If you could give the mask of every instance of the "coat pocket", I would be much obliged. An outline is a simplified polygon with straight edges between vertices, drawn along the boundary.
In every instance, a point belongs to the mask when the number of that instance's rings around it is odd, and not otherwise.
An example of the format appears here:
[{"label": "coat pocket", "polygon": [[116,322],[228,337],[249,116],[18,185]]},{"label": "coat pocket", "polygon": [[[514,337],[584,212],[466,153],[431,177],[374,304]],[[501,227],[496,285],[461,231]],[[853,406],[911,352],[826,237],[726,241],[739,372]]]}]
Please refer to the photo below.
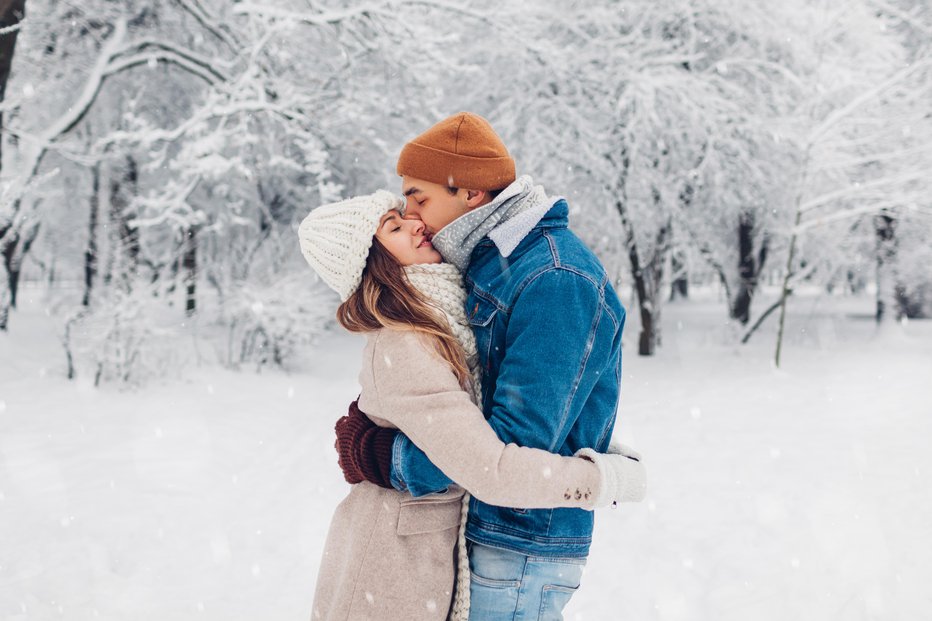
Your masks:
[{"label": "coat pocket", "polygon": [[400,506],[398,519],[397,534],[402,536],[407,535],[414,535],[446,530],[459,527],[463,492],[448,491],[445,493],[403,501]]}]

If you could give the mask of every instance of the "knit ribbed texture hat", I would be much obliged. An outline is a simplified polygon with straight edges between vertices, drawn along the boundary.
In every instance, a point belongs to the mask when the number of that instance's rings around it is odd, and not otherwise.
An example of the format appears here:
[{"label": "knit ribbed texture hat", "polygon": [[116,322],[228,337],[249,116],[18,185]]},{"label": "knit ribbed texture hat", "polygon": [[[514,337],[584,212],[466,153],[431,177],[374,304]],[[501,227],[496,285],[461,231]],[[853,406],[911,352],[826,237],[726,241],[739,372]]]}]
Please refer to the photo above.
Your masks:
[{"label": "knit ribbed texture hat", "polygon": [[461,112],[439,122],[404,146],[397,162],[397,173],[402,176],[408,176],[452,187],[479,190],[495,190],[504,188],[516,180],[515,163],[502,141],[486,119],[476,114]]},{"label": "knit ribbed texture hat", "polygon": [[403,210],[404,199],[384,190],[379,190],[373,194],[355,197],[335,203],[320,206],[310,212],[301,223],[298,232],[301,250],[306,260],[325,283],[337,292],[343,302],[358,288],[372,242],[382,216],[390,210]]}]

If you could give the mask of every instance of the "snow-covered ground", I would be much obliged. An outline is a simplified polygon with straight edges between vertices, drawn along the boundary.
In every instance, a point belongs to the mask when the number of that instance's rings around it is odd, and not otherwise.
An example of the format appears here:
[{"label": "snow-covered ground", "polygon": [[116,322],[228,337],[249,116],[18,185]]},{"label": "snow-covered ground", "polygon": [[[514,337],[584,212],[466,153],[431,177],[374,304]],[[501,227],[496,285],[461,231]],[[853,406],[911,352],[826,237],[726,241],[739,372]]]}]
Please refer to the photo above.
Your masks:
[{"label": "snow-covered ground", "polygon": [[[663,350],[654,359],[639,358],[629,345],[617,436],[645,454],[649,468],[649,502],[599,512],[593,550],[582,587],[566,611],[569,620],[932,620],[932,450],[932,322],[914,322],[877,334],[869,318],[870,299],[794,298],[782,370],[772,367],[772,325],[745,348],[728,344],[721,305],[711,299],[667,307]],[[276,621],[308,619],[319,557],[332,509],[347,490],[335,462],[331,425],[356,393],[360,339],[337,333],[325,337],[299,373],[238,373],[215,368],[192,368],[185,377],[130,393],[65,380],[56,320],[45,315],[40,295],[25,294],[9,334],[0,334],[0,619],[195,619]],[[627,327],[628,344],[636,342],[636,318]]]}]

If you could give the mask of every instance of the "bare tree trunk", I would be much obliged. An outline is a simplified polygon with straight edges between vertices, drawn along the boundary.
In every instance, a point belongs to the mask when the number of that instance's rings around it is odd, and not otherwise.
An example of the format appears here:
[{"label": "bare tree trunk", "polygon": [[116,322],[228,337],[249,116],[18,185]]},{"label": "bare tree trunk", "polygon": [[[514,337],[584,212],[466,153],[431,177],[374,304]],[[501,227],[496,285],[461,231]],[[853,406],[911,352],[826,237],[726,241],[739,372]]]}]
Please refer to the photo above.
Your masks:
[{"label": "bare tree trunk", "polygon": [[[630,163],[626,152],[622,149],[618,181],[613,193],[616,197],[615,205],[621,219],[629,261],[641,319],[641,331],[639,337],[639,354],[645,356],[654,354],[660,342],[660,290],[664,264],[669,250],[672,222],[668,219],[657,233],[654,252],[649,261],[645,264],[639,251],[634,228],[630,220],[626,204],[626,178]],[[660,208],[661,194],[654,188],[653,200]],[[607,156],[614,166],[614,161]]]},{"label": "bare tree trunk", "polygon": [[795,198],[795,217],[789,247],[785,272],[781,289],[780,304],[780,310],[777,339],[775,351],[775,367],[780,367],[787,303],[788,298],[792,293],[791,281],[793,274],[796,247],[799,234],[798,228],[802,219],[802,201],[808,180],[811,145],[806,148],[801,165],[801,174]]},{"label": "bare tree trunk", "polygon": [[793,275],[793,269],[798,235],[795,231],[801,222],[802,212],[799,206],[801,201],[797,199],[797,209],[794,224],[794,232],[791,237],[785,274],[782,287],[779,307],[780,311],[775,357],[775,366],[779,368],[780,364],[785,326],[785,321],[787,301],[792,292],[790,282]]},{"label": "bare tree trunk", "polygon": [[184,270],[183,279],[185,283],[186,292],[185,301],[185,310],[187,316],[192,316],[196,310],[197,254],[197,237],[198,227],[192,224],[184,233],[185,242],[184,245],[184,253],[182,257],[182,269]]},{"label": "bare tree trunk", "polygon": [[18,285],[20,279],[23,260],[37,236],[40,229],[40,224],[37,220],[25,226],[25,232],[21,235],[19,231],[15,231],[4,240],[2,249],[3,261],[6,272],[6,287],[0,299],[0,331],[7,331],[10,310],[16,308],[17,304]]},{"label": "bare tree trunk", "polygon": [[654,354],[662,341],[661,325],[660,320],[661,310],[659,297],[663,274],[663,269],[669,247],[668,242],[669,226],[664,226],[658,231],[654,253],[646,265],[642,261],[633,234],[627,234],[628,255],[638,302],[641,325],[639,336],[639,355],[649,356]]},{"label": "bare tree trunk", "polygon": [[132,157],[127,157],[124,168],[112,171],[109,186],[109,219],[112,233],[111,256],[112,261],[107,274],[108,282],[113,276],[114,263],[118,272],[119,284],[127,292],[132,289],[132,284],[138,272],[140,252],[140,238],[138,228],[130,225],[134,214],[130,208],[138,190],[138,173],[135,161]]},{"label": "bare tree trunk", "polygon": [[745,325],[749,322],[751,314],[751,305],[768,252],[768,242],[766,236],[762,241],[759,250],[756,254],[754,246],[756,229],[756,219],[754,214],[750,212],[744,212],[739,216],[738,231],[739,261],[739,285],[731,307],[731,317],[738,320]]},{"label": "bare tree trunk", "polygon": [[100,193],[99,189],[100,181],[100,164],[95,164],[92,169],[92,191],[90,199],[90,208],[88,230],[88,242],[84,257],[84,283],[85,287],[82,305],[86,307],[90,306],[90,301],[96,275],[98,270],[99,254],[97,239]]},{"label": "bare tree trunk", "polygon": [[[0,36],[0,104],[4,101],[6,88],[10,74],[17,38],[18,30]],[[7,282],[0,285],[0,331],[7,331],[8,327],[10,309],[16,306],[16,285],[19,276],[13,277],[8,271]],[[6,28],[17,24],[25,17],[25,0],[0,0],[0,28]],[[7,222],[0,221],[0,248],[7,264],[11,260],[20,241],[19,235],[13,226],[15,222],[11,219]],[[0,111],[0,170],[2,170],[3,158],[3,115]]]},{"label": "bare tree trunk", "polygon": [[654,334],[655,326],[652,307],[649,303],[649,296],[647,280],[644,270],[641,266],[635,239],[629,238],[628,243],[629,260],[638,301],[641,326],[641,330],[639,334],[639,355],[653,355],[656,345]]},{"label": "bare tree trunk", "polygon": [[670,301],[673,301],[678,298],[688,299],[688,270],[685,253],[682,248],[678,248],[672,251],[672,263],[671,268],[673,273],[671,286]]},{"label": "bare tree trunk", "polygon": [[889,312],[893,311],[895,319],[899,320],[903,318],[902,306],[899,302],[897,292],[901,287],[897,281],[896,264],[898,249],[898,240],[895,234],[898,220],[886,213],[877,215],[873,219],[876,244],[876,271],[877,286],[875,319],[879,325],[889,318]]},{"label": "bare tree trunk", "polygon": [[[18,30],[0,36],[0,102],[4,101],[6,88],[10,73],[18,34]],[[0,28],[7,28],[17,24],[25,17],[25,0],[0,0]],[[2,170],[2,155],[3,115],[0,111],[0,170]]]}]

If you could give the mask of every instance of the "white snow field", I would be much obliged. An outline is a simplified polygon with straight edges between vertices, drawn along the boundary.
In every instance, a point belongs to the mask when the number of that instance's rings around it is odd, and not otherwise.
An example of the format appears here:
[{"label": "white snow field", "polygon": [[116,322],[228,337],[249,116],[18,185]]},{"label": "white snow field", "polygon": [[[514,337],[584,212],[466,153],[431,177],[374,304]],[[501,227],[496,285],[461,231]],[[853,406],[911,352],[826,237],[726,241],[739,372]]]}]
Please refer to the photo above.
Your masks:
[{"label": "white snow field", "polygon": [[[642,451],[649,467],[648,502],[598,512],[594,544],[582,586],[565,613],[568,620],[689,620],[730,621],[848,620],[921,621],[932,619],[932,372],[932,322],[915,321],[878,332],[870,320],[871,298],[793,298],[782,370],[772,367],[774,321],[745,347],[730,344],[722,305],[713,299],[671,304],[665,310],[663,348],[653,359],[636,356],[637,317],[629,316],[623,390],[616,437]],[[64,380],[64,358],[57,340],[60,320],[46,316],[40,294],[26,290],[8,334],[0,334],[0,619],[233,620],[308,620],[319,558],[331,512],[348,488],[337,469],[332,424],[356,395],[360,339],[335,332],[325,337],[299,371],[252,373],[210,367],[188,369],[183,380],[169,380],[133,392]]]}]

